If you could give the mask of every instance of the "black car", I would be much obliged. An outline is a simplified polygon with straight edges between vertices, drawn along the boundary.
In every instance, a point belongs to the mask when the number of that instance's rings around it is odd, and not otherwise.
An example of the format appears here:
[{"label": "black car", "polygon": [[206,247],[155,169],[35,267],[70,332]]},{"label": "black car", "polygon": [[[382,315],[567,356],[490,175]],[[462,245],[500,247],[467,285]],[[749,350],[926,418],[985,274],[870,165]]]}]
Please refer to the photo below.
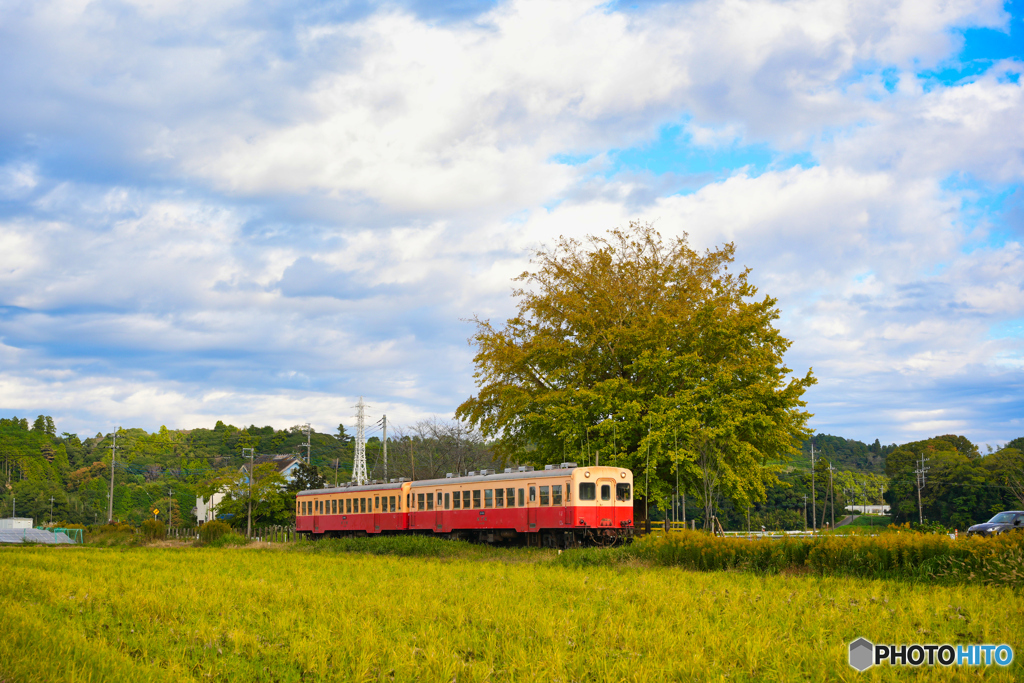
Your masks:
[{"label": "black car", "polygon": [[1005,511],[997,514],[987,522],[972,526],[967,531],[968,536],[976,535],[985,536],[990,536],[1015,530],[1019,531],[1024,529],[1024,511]]}]

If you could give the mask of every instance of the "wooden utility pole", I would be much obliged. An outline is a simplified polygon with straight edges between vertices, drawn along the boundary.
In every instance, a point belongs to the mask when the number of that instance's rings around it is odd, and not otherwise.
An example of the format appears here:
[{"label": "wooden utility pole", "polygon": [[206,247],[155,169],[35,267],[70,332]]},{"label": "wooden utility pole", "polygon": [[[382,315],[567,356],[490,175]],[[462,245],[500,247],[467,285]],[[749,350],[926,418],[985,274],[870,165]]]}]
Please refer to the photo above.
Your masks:
[{"label": "wooden utility pole", "polygon": [[816,532],[816,496],[815,473],[815,458],[814,443],[812,438],[811,445],[811,458],[812,480],[812,531]]},{"label": "wooden utility pole", "polygon": [[117,438],[117,430],[115,430],[111,448],[111,474],[109,494],[108,505],[108,524],[113,523],[113,502],[115,462],[117,446],[116,444]]},{"label": "wooden utility pole", "polygon": [[917,479],[918,498],[919,508],[919,523],[923,525],[923,512],[921,491],[925,483],[925,475],[929,468],[924,467],[926,460],[922,452],[920,466],[915,472]]},{"label": "wooden utility pole", "polygon": [[252,481],[254,474],[254,448],[243,448],[243,459],[245,456],[245,452],[249,450],[250,466],[247,479],[248,481],[248,503],[247,526],[247,539],[251,539],[251,525],[252,521],[251,517],[252,509]]},{"label": "wooden utility pole", "polygon": [[834,531],[835,528],[834,509],[834,497],[833,474],[835,468],[829,462],[829,486],[831,506],[831,527]]}]

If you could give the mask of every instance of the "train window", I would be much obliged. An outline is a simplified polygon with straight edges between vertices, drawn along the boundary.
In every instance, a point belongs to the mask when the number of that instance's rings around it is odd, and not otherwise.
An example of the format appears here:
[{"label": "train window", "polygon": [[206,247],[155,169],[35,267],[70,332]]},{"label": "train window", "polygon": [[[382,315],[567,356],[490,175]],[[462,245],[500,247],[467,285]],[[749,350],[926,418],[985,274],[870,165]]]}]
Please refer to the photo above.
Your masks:
[{"label": "train window", "polygon": [[494,498],[492,489],[488,489],[484,491],[484,508],[490,508],[494,507]]},{"label": "train window", "polygon": [[396,497],[394,496],[390,496],[389,498],[390,508],[390,512],[392,513],[396,512]]},{"label": "train window", "polygon": [[447,492],[444,495],[444,509],[447,510],[450,508],[450,494],[451,493]]},{"label": "train window", "polygon": [[581,482],[579,486],[579,500],[583,501],[596,500],[596,484],[589,482]]},{"label": "train window", "polygon": [[540,486],[540,505],[545,506],[549,505],[549,486]]},{"label": "train window", "polygon": [[362,513],[366,513],[367,511],[367,503],[368,499],[366,498],[361,498],[360,508],[360,512]]},{"label": "train window", "polygon": [[434,496],[432,492],[426,494],[426,510],[434,510]]},{"label": "train window", "polygon": [[607,484],[603,484],[601,487],[601,500],[606,501],[611,501],[611,486]]},{"label": "train window", "polygon": [[470,509],[470,491],[466,490],[467,491],[463,491],[463,509]]},{"label": "train window", "polygon": [[411,509],[412,505],[411,500],[411,495],[413,494],[407,494],[407,509]]},{"label": "train window", "polygon": [[517,503],[518,507],[524,507],[525,503],[524,489],[518,489],[518,494]]},{"label": "train window", "polygon": [[419,493],[417,496],[417,509],[423,511],[421,510],[425,510],[425,494]]},{"label": "train window", "polygon": [[536,487],[530,485],[529,490],[529,503],[536,503]]},{"label": "train window", "polygon": [[566,504],[571,504],[571,482],[567,481],[565,484]]},{"label": "train window", "polygon": [[515,488],[507,488],[506,493],[507,507],[515,507]]},{"label": "train window", "polygon": [[561,485],[553,485],[552,488],[552,505],[558,506],[562,504],[562,489]]},{"label": "train window", "polygon": [[332,499],[331,508],[332,506],[332,514],[337,514],[338,512],[338,503],[337,499]]},{"label": "train window", "polygon": [[304,501],[300,501],[300,514],[305,515],[306,513],[306,502]]},{"label": "train window", "polygon": [[453,495],[453,509],[460,509],[461,505],[461,495],[459,491],[455,491]]},{"label": "train window", "polygon": [[500,488],[495,489],[495,507],[501,508],[504,507],[504,489]]},{"label": "train window", "polygon": [[631,499],[630,492],[631,486],[627,483],[618,483],[616,486],[616,499],[623,502],[627,502]]},{"label": "train window", "polygon": [[345,502],[345,510],[346,514],[351,514],[352,512],[352,499],[347,499],[343,502]]},{"label": "train window", "polygon": [[475,490],[472,492],[473,502],[473,508],[477,509],[481,507],[481,490]]},{"label": "train window", "polygon": [[375,495],[374,500],[374,509],[379,510],[380,508],[380,497]]}]

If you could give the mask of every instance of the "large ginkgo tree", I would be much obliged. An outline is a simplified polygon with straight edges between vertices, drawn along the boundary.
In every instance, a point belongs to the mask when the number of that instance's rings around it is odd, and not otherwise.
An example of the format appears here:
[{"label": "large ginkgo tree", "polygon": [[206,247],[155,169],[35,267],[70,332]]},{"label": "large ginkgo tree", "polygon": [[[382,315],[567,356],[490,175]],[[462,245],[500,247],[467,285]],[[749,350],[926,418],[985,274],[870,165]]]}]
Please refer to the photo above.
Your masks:
[{"label": "large ginkgo tree", "polygon": [[478,393],[459,406],[456,415],[482,430],[505,460],[541,464],[570,460],[632,468],[638,496],[663,503],[679,481],[681,490],[697,496],[709,521],[721,495],[742,506],[764,499],[765,486],[776,481],[775,469],[809,436],[803,391],[816,382],[810,370],[802,377],[792,377],[782,358],[790,343],[773,325],[779,316],[775,298],[755,298],[758,290],[748,281],[749,270],[730,271],[736,249],[732,243],[701,254],[689,247],[685,236],[666,240],[649,224],[635,223],[583,241],[565,238],[534,253],[533,269],[517,277],[518,314],[499,328],[478,317],[473,337]]}]

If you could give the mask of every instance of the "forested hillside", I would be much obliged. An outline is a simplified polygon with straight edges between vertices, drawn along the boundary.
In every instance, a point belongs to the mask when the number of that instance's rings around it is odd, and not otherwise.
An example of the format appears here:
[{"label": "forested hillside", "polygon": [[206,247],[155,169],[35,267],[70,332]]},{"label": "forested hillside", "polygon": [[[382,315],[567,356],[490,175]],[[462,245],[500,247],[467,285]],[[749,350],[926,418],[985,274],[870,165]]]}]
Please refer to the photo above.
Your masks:
[{"label": "forested hillside", "polygon": [[[810,469],[810,442],[805,442],[801,454],[778,469],[779,484],[766,487],[767,499],[740,510],[725,497],[717,502],[716,509],[726,528],[802,528],[814,509],[816,526],[842,517],[846,504],[886,503],[892,505],[894,522],[918,520],[916,473],[923,455],[927,469],[922,496],[923,518],[962,529],[1003,509],[1024,509],[1024,436],[986,455],[965,437],[949,435],[901,445],[869,444],[836,436],[815,435],[815,471]],[[254,448],[257,455],[307,453],[306,435],[301,428],[237,427],[219,422],[211,429],[167,430],[121,429],[117,431],[113,510],[115,519],[137,523],[159,510],[159,518],[174,525],[193,525],[196,492],[239,472],[244,448]],[[26,418],[0,419],[1,516],[31,516],[37,524],[54,522],[92,524],[106,521],[114,434],[98,434],[83,441],[75,434],[59,433],[51,417],[40,416],[30,423]],[[487,467],[500,467],[487,443],[459,422],[423,421],[408,429],[389,428],[386,477],[431,478]],[[353,440],[340,425],[337,434],[309,433],[310,468],[269,507],[264,523],[289,523],[296,489],[351,480]],[[376,435],[366,442],[368,473],[373,479],[385,479],[384,446]],[[687,518],[702,518],[696,491],[687,496]],[[653,520],[672,513],[670,502],[651,508]],[[674,514],[681,516],[682,498]]]},{"label": "forested hillside", "polygon": [[[255,455],[298,454],[310,457],[311,471],[304,473],[302,484],[319,485],[350,481],[354,449],[353,440],[340,425],[336,435],[309,432],[309,442],[300,425],[285,429],[252,426],[241,428],[218,421],[212,429],[168,430],[165,426],[153,434],[137,428],[119,429],[116,435],[113,508],[114,519],[137,523],[159,510],[158,518],[173,525],[193,525],[196,494],[204,482],[220,480],[243,465],[243,448],[255,448]],[[83,441],[76,434],[58,434],[52,417],[40,416],[31,424],[24,418],[0,419],[0,455],[3,490],[0,499],[0,517],[15,515],[33,518],[37,524],[53,521],[84,524],[103,523],[107,516],[114,434],[98,434]],[[389,436],[388,477],[431,477],[493,465],[491,453],[478,437],[456,424],[425,420],[409,430],[395,429]],[[366,451],[369,477],[384,479],[384,452],[380,439],[375,436],[367,440]],[[284,499],[271,507],[279,514],[290,515],[289,491],[282,491]],[[289,520],[275,517],[266,523],[283,523]]]}]

